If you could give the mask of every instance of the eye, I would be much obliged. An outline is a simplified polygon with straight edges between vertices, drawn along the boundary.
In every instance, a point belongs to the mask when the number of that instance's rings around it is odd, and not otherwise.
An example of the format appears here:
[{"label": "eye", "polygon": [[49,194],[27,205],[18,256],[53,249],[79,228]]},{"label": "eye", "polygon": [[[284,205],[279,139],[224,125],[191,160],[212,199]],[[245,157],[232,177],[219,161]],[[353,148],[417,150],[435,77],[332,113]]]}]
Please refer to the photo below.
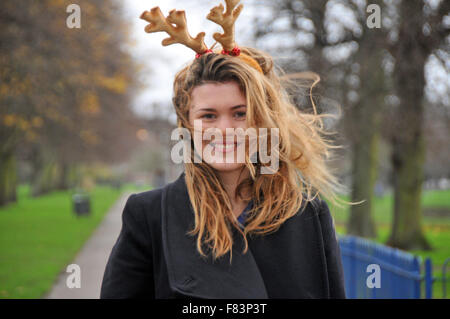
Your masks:
[{"label": "eye", "polygon": [[215,118],[215,114],[209,113],[205,113],[207,114],[202,114],[204,115],[200,116],[200,118],[209,119],[213,119]]},{"label": "eye", "polygon": [[246,114],[246,112],[240,111],[241,112],[236,112],[235,115],[237,118],[245,118]]}]

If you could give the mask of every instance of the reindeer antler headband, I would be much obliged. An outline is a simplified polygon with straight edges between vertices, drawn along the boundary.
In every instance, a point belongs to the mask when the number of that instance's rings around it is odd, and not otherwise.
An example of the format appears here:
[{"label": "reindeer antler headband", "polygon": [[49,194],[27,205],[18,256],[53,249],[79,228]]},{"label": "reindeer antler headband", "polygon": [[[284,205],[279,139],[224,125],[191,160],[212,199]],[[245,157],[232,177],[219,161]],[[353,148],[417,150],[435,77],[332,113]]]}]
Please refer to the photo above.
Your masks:
[{"label": "reindeer antler headband", "polygon": [[[140,18],[151,23],[145,27],[145,32],[149,33],[160,32],[166,32],[171,36],[163,40],[161,45],[166,46],[176,43],[180,43],[192,49],[197,53],[196,58],[200,57],[201,55],[213,52],[212,49],[209,49],[204,42],[205,32],[201,32],[194,38],[188,33],[185,11],[172,9],[166,19],[163,15],[159,7],[153,7],[150,11],[146,11],[141,14]],[[226,10],[224,13],[224,8],[222,4],[211,9],[210,13],[207,15],[207,19],[216,23],[223,28],[224,33],[214,33],[213,38],[222,45],[223,50],[220,53],[238,57],[262,73],[263,72],[259,64],[251,57],[241,52],[234,39],[234,25],[243,8],[243,4],[238,5],[240,0],[225,0],[226,6]]]}]

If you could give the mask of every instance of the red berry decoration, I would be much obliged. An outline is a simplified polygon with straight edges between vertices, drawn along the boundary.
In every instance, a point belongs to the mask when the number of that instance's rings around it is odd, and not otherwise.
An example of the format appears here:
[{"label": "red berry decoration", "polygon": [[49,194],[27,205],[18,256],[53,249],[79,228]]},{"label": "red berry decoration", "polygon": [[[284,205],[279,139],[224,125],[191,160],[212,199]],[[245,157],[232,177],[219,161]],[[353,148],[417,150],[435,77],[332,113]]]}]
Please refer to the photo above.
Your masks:
[{"label": "red berry decoration", "polygon": [[230,55],[234,56],[238,56],[240,55],[240,51],[241,51],[239,47],[236,46],[231,52]]},{"label": "red berry decoration", "polygon": [[205,54],[211,53],[214,52],[210,49],[209,49],[204,52],[200,54],[201,53],[197,53],[195,57],[196,57],[196,59],[201,57],[201,56]]},{"label": "red berry decoration", "polygon": [[238,56],[240,55],[240,51],[241,51],[239,47],[235,47],[234,49],[230,51],[224,50],[221,51],[221,54],[234,56]]}]

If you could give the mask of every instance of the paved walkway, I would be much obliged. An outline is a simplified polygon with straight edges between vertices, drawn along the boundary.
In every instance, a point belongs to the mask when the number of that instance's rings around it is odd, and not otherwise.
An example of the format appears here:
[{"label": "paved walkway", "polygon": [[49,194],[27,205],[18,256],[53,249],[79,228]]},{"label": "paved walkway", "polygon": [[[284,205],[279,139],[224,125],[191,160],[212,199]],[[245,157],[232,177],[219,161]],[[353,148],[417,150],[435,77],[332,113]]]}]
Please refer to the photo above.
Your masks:
[{"label": "paved walkway", "polygon": [[53,299],[98,299],[100,295],[100,291],[103,275],[108,258],[112,248],[118,237],[122,224],[121,218],[123,209],[128,198],[132,193],[128,192],[122,194],[118,201],[114,204],[101,223],[76,257],[72,263],[80,266],[81,278],[81,288],[67,288],[66,281],[70,274],[64,268],[56,283],[49,294],[44,298]]}]

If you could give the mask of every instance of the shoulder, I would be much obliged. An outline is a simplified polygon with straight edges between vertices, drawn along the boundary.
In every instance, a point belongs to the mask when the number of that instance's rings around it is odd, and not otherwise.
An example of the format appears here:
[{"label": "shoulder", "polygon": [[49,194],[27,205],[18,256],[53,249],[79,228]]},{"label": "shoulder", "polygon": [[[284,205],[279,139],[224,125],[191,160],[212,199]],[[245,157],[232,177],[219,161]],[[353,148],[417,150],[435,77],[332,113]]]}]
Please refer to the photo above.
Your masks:
[{"label": "shoulder", "polygon": [[123,219],[132,219],[139,223],[143,223],[144,222],[148,223],[157,222],[159,219],[161,208],[161,196],[163,188],[157,188],[157,189],[136,193],[132,193],[127,199],[123,213]]},{"label": "shoulder", "polygon": [[[161,231],[161,224],[163,212],[166,211],[167,205],[174,202],[181,201],[178,195],[183,194],[188,191],[187,190],[184,184],[184,172],[176,180],[156,189],[131,194],[127,201],[125,210],[129,209],[129,214],[133,215],[134,219],[141,222],[145,222],[150,228],[150,230],[158,232]],[[184,200],[184,196],[180,198]]]},{"label": "shoulder", "polygon": [[330,233],[333,234],[335,233],[334,227],[334,223],[332,215],[329,206],[325,200],[317,197],[312,200],[302,203],[302,207],[299,212],[300,212],[301,219],[314,220],[318,221],[323,237],[327,237]]},{"label": "shoulder", "polygon": [[304,215],[308,217],[317,217],[322,218],[327,216],[325,215],[330,215],[330,211],[326,201],[317,197],[316,197],[312,200],[308,200],[310,201],[303,200],[299,213],[300,215]]},{"label": "shoulder", "polygon": [[161,202],[161,196],[163,188],[157,188],[157,189],[136,193],[131,194],[127,201],[127,204],[134,207],[138,207],[140,206],[148,208],[155,205],[156,204]]},{"label": "shoulder", "polygon": [[331,213],[329,206],[325,200],[321,199],[317,199],[314,203],[314,209],[320,222],[321,229],[324,240],[326,244],[331,241],[337,240],[337,236],[334,223],[334,219]]},{"label": "shoulder", "polygon": [[321,223],[329,223],[333,219],[331,214],[330,209],[326,201],[325,200],[318,197],[317,197],[312,200],[304,204],[306,207],[305,211],[307,211],[320,219]]},{"label": "shoulder", "polygon": [[184,181],[184,172],[176,180],[169,183],[161,187],[155,189],[142,192],[138,193],[134,193],[129,197],[128,201],[131,206],[135,207],[139,207],[145,210],[160,209],[162,201],[163,194],[165,190],[172,190],[175,186],[179,186],[175,190],[175,192],[181,191],[180,187]]},{"label": "shoulder", "polygon": [[316,214],[321,220],[332,218],[331,215],[330,209],[326,201],[317,197],[312,201],[311,200],[310,204],[315,215]]}]

